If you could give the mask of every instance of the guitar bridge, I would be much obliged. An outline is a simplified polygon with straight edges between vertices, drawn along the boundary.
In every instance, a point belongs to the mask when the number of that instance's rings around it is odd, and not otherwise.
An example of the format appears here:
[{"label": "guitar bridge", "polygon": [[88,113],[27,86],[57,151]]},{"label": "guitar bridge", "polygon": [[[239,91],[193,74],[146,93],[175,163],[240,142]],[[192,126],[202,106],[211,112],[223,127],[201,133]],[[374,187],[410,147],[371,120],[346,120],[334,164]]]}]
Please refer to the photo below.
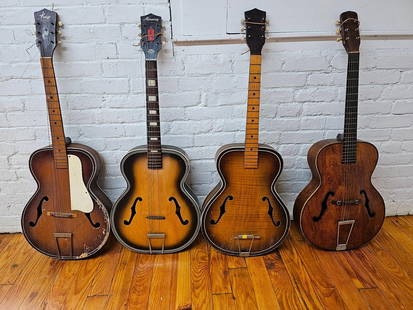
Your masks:
[{"label": "guitar bridge", "polygon": [[49,211],[48,213],[47,211],[47,216],[50,216],[60,218],[73,218],[77,216],[75,213],[56,212],[53,212]]},{"label": "guitar bridge", "polygon": [[[261,237],[257,235],[251,234],[240,234],[236,236],[235,235],[234,239],[237,240],[238,248],[239,253],[237,254],[240,256],[246,257],[250,256],[251,251],[254,240],[262,239],[261,238]],[[243,240],[250,240],[249,244],[248,249],[247,251],[242,251],[241,248],[241,241],[245,241]]]},{"label": "guitar bridge", "polygon": [[360,200],[358,199],[354,200],[332,200],[332,204],[338,206],[349,206],[358,205],[360,204]]}]

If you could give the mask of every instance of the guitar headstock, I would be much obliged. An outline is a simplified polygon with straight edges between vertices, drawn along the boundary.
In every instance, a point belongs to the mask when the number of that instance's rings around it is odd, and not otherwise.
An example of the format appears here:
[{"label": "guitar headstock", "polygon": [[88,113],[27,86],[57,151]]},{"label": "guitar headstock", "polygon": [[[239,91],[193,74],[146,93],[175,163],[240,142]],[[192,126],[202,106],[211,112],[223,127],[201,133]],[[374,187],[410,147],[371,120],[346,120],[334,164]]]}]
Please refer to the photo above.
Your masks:
[{"label": "guitar headstock", "polygon": [[161,17],[153,14],[149,14],[141,17],[141,46],[144,52],[145,56],[147,60],[156,60],[158,53],[162,46],[162,42],[161,38],[162,34],[162,21]]},{"label": "guitar headstock", "polygon": [[358,53],[359,51],[360,41],[359,22],[357,13],[352,11],[347,11],[340,14],[339,29],[339,34],[340,32],[342,42],[348,54],[349,53]]},{"label": "guitar headstock", "polygon": [[255,8],[251,10],[244,13],[245,17],[246,41],[252,55],[257,55],[261,54],[261,51],[265,42],[266,15],[266,12]]},{"label": "guitar headstock", "polygon": [[36,33],[36,44],[40,51],[41,57],[52,57],[54,50],[57,46],[58,16],[56,12],[44,9],[34,13]]}]

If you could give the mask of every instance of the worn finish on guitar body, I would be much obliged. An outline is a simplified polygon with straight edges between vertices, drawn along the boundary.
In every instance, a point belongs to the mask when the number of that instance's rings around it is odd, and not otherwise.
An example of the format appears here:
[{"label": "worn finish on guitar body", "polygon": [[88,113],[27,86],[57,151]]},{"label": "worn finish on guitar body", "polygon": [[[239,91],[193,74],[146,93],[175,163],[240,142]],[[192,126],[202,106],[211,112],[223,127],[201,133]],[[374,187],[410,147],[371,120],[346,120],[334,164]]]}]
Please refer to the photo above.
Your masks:
[{"label": "worn finish on guitar body", "polygon": [[185,182],[189,172],[189,161],[181,149],[173,147],[162,145],[162,168],[156,169],[148,169],[147,146],[139,147],[129,152],[122,161],[121,170],[128,184],[127,189],[115,204],[114,208],[111,214],[111,219],[115,235],[122,244],[132,250],[142,253],[159,254],[176,252],[185,248],[194,240],[200,229],[199,212],[196,199]]},{"label": "worn finish on guitar body", "polygon": [[[66,259],[80,259],[89,257],[101,249],[108,239],[110,232],[109,214],[107,208],[111,207],[111,203],[96,183],[101,165],[97,152],[86,146],[74,143],[67,146],[67,154],[77,156],[81,162],[83,181],[93,202],[93,212],[85,213],[71,209],[69,190],[61,191],[57,189],[57,175],[62,169],[55,169],[52,146],[35,151],[30,158],[30,166],[31,172],[38,185],[37,191],[24,208],[21,221],[24,235],[29,243],[36,249],[44,254],[55,258]],[[65,182],[69,181],[65,178],[60,178]]]},{"label": "worn finish on guitar body", "polygon": [[[357,140],[357,161],[353,163],[342,163],[342,153],[343,143],[334,139],[318,141],[310,149],[308,155],[308,161],[312,174],[312,179],[299,195],[296,200],[294,207],[294,218],[297,222],[302,233],[311,243],[323,249],[336,250],[353,249],[361,246],[373,238],[381,228],[385,215],[384,200],[371,183],[371,176],[376,166],[378,158],[378,152],[374,145],[363,141]],[[338,236],[338,223],[355,220],[353,224],[343,225],[340,231],[342,236]],[[337,248],[338,244],[343,244],[347,242],[346,248]]]},{"label": "worn finish on guitar body", "polygon": [[223,147],[216,153],[217,167],[221,181],[205,200],[203,209],[202,226],[204,234],[213,246],[229,255],[252,256],[261,255],[269,252],[278,246],[287,234],[289,226],[289,219],[288,212],[275,190],[275,183],[281,172],[283,163],[279,154],[271,147],[260,144],[258,152],[258,164],[256,169],[245,168],[244,162],[245,150],[245,144],[231,144]]}]

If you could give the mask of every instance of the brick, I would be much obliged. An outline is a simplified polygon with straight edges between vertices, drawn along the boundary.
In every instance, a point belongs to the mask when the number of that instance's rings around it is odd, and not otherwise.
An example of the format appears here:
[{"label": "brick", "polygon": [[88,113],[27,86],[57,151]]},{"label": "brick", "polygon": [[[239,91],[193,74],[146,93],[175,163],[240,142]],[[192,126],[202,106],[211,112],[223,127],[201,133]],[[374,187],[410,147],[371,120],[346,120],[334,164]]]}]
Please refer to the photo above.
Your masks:
[{"label": "brick", "polygon": [[285,62],[282,68],[285,71],[312,71],[327,70],[329,64],[326,58],[319,56],[314,56],[298,55],[300,56],[286,58]]},{"label": "brick", "polygon": [[[97,150],[105,163],[105,174],[101,178],[101,185],[113,201],[122,193],[126,184],[119,170],[119,162],[130,148],[146,143],[146,123],[144,65],[144,55],[141,47],[132,45],[139,42],[139,16],[151,12],[162,16],[166,30],[164,36],[167,40],[158,56],[162,142],[184,148],[191,161],[191,179],[194,191],[202,201],[219,179],[214,158],[217,149],[227,143],[244,141],[248,81],[249,55],[245,44],[227,44],[182,46],[172,45],[168,0],[119,0],[115,2],[107,0],[54,0],[57,10],[65,24],[60,44],[54,54],[55,66],[62,107],[66,135]],[[315,42],[268,44],[263,52],[260,118],[260,141],[274,147],[284,158],[284,168],[278,188],[290,211],[298,193],[312,177],[305,157],[312,143],[325,138],[334,138],[343,130],[347,59],[347,54],[340,44]],[[4,0],[0,2],[0,44],[7,48],[0,49],[0,189],[0,199],[7,202],[0,212],[0,232],[20,231],[20,213],[26,201],[35,191],[35,183],[28,169],[28,158],[34,150],[50,143],[50,132],[39,60],[39,50],[34,44],[33,10],[44,5],[43,0],[12,1]],[[413,49],[402,42],[387,43],[370,41],[362,48],[359,96],[358,137],[375,144],[379,150],[380,159],[372,180],[386,200],[386,215],[412,213],[413,121],[412,116]]]}]

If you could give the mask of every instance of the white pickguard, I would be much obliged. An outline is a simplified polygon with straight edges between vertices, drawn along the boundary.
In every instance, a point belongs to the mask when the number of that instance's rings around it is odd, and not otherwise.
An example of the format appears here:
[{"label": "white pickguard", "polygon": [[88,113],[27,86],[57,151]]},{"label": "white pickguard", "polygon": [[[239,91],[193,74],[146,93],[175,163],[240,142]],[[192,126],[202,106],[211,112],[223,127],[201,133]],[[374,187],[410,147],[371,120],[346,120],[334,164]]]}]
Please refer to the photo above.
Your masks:
[{"label": "white pickguard", "polygon": [[83,212],[88,213],[92,212],[93,208],[93,202],[87,189],[83,181],[81,160],[77,156],[73,155],[68,155],[69,176],[70,192],[71,206],[71,210],[75,210]]}]

